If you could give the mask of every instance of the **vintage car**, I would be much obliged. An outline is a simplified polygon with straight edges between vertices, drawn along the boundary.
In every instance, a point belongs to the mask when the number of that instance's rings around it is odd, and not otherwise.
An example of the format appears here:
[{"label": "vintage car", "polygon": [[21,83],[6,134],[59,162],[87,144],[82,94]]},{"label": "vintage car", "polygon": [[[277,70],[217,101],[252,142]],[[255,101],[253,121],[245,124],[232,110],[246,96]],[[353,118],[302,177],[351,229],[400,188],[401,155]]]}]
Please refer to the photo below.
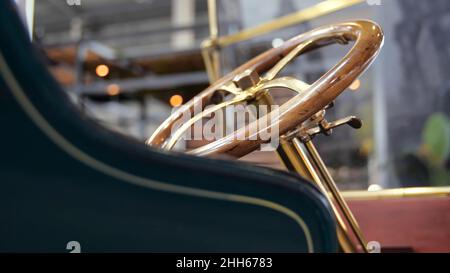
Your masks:
[{"label": "vintage car", "polygon": [[[361,126],[360,121],[353,117],[329,123],[325,118],[325,109],[374,62],[383,45],[383,31],[375,22],[364,20],[346,22],[322,27],[300,35],[256,57],[215,82],[198,96],[202,109],[218,94],[227,93],[233,95],[233,99],[221,101],[214,109],[201,111],[171,136],[172,127],[184,114],[193,112],[196,101],[188,102],[163,123],[145,145],[104,128],[79,111],[47,70],[38,51],[33,46],[12,2],[0,1],[0,118],[3,122],[1,138],[3,146],[0,174],[0,213],[3,217],[0,226],[0,252],[68,252],[67,247],[81,243],[83,252],[309,252],[450,251],[449,192],[420,189],[403,189],[366,193],[341,194],[312,142],[314,136],[344,124],[357,128]],[[180,135],[205,114],[231,104],[246,101],[270,104],[271,97],[265,91],[273,88],[285,88],[298,93],[275,112],[271,112],[271,121],[263,128],[258,127],[257,121],[220,139],[183,153],[171,151]],[[355,41],[351,51],[333,68],[311,85],[293,78],[277,78],[278,73],[299,54],[334,43],[344,43]],[[280,145],[277,151],[290,172],[286,172],[254,166],[229,159],[244,156],[269,141],[258,137],[252,138],[251,133],[279,127]]]}]

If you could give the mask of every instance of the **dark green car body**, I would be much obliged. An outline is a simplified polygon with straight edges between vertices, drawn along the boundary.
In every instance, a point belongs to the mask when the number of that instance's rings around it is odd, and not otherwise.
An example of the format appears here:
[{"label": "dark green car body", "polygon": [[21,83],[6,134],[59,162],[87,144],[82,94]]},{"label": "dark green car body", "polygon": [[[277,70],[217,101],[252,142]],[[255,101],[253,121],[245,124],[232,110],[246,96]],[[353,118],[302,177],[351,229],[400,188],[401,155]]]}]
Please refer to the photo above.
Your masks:
[{"label": "dark green car body", "polygon": [[105,129],[79,112],[62,89],[46,70],[39,52],[31,44],[11,1],[0,1],[0,146],[0,252],[67,252],[67,242],[78,241],[83,252],[333,252],[337,250],[336,225],[329,205],[324,197],[315,186],[295,175],[238,163],[190,156],[178,153],[159,151]]}]

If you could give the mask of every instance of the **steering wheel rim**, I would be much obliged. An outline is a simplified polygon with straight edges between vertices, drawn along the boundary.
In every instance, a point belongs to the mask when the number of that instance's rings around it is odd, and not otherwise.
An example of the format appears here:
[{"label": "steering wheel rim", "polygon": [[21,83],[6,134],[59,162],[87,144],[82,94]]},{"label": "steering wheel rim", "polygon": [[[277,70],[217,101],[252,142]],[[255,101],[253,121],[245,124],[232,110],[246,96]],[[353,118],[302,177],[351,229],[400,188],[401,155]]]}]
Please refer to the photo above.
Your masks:
[{"label": "steering wheel rim", "polygon": [[181,107],[162,123],[154,133],[145,143],[151,146],[158,147],[165,147],[172,133],[172,126],[186,114],[194,114],[194,107],[200,107],[194,103],[200,103],[203,110],[217,90],[221,90],[237,76],[247,71],[254,71],[261,75],[283,61],[289,54],[297,56],[306,52],[335,43],[346,43],[350,41],[355,41],[354,45],[342,60],[308,88],[279,107],[279,111],[268,113],[269,119],[277,121],[258,129],[258,120],[202,147],[187,151],[190,154],[204,156],[220,154],[226,154],[236,157],[241,157],[255,150],[263,143],[270,141],[259,138],[260,134],[277,126],[280,136],[296,128],[313,115],[324,108],[334,100],[364,72],[374,60],[379,53],[384,41],[384,35],[380,26],[372,21],[361,20],[322,27],[297,36],[287,41],[279,47],[271,49],[250,60],[216,82],[196,96],[197,100],[191,100]]}]

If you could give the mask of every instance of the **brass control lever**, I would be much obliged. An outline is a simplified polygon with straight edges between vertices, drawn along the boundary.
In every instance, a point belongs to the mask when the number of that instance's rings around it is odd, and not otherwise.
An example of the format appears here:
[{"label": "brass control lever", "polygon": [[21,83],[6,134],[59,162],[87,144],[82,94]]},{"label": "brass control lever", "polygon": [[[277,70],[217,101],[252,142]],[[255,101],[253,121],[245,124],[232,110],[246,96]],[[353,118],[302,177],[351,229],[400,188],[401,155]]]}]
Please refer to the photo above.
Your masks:
[{"label": "brass control lever", "polygon": [[295,130],[290,132],[286,134],[283,138],[287,140],[291,139],[295,137],[299,137],[302,141],[302,142],[306,142],[312,139],[316,135],[323,134],[328,136],[332,134],[333,129],[346,124],[355,129],[358,129],[362,127],[362,121],[358,118],[354,116],[349,116],[332,122],[328,122],[324,117],[326,112],[323,109],[314,115],[306,122],[300,127]]},{"label": "brass control lever", "polygon": [[355,129],[358,129],[362,127],[362,121],[358,118],[354,116],[349,116],[332,122],[328,122],[326,119],[322,119],[318,124],[319,125],[314,127],[306,130],[306,134],[312,137],[318,134],[322,133],[328,136],[331,135],[333,129],[346,124]]}]

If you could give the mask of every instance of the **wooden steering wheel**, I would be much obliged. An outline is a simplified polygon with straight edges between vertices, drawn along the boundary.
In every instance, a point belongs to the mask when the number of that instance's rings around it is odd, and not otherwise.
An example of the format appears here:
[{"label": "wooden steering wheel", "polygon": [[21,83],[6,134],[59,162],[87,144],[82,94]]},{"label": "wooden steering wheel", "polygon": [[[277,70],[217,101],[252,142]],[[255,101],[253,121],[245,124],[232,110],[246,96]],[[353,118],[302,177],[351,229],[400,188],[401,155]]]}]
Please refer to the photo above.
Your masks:
[{"label": "wooden steering wheel", "polygon": [[[272,130],[274,126],[278,126],[279,135],[283,135],[296,128],[313,115],[327,106],[362,74],[374,60],[378,54],[383,44],[384,36],[380,26],[370,21],[355,21],[322,27],[295,37],[287,41],[281,46],[265,52],[239,67],[212,85],[197,96],[197,100],[192,100],[181,107],[162,123],[152,136],[146,141],[148,145],[170,150],[185,131],[204,116],[227,106],[252,100],[274,88],[286,88],[297,93],[294,97],[279,107],[278,111],[270,111],[268,120],[277,120],[262,128],[257,120],[219,139],[198,148],[187,151],[186,153],[203,156],[221,154],[226,154],[236,157],[241,157],[257,149],[263,143],[268,141],[259,137],[260,133]],[[356,41],[347,55],[335,66],[310,86],[292,77],[275,78],[288,63],[301,54],[334,43],[346,43],[350,41]],[[173,125],[182,118],[184,114],[193,114],[195,103],[201,104],[201,109],[205,109],[217,91],[224,92],[231,94],[232,98],[193,116],[190,120],[172,132]]]}]

